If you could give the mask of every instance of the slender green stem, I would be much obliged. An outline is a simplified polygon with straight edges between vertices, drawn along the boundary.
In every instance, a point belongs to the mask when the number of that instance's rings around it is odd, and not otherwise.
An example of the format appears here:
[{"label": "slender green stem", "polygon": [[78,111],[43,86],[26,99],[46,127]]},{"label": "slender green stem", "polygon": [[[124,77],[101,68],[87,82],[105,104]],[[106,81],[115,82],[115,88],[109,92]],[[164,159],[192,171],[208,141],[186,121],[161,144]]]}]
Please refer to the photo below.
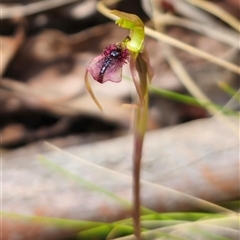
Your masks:
[{"label": "slender green stem", "polygon": [[143,99],[139,95],[139,103],[135,109],[134,116],[134,139],[133,162],[133,208],[134,232],[136,240],[141,240],[141,227],[140,218],[141,214],[140,209],[141,209],[140,190],[141,188],[140,183],[140,179],[141,163],[143,146],[144,138],[146,130],[148,115],[148,94],[147,67],[145,63],[139,55],[136,60],[136,64],[135,68],[138,73],[139,79],[139,85]]},{"label": "slender green stem", "polygon": [[[133,212],[134,228],[134,232],[136,239],[136,240],[140,240],[141,229],[140,222],[140,214],[141,216],[140,209],[141,204],[140,199],[140,177],[141,163],[141,159],[143,142],[143,138],[136,132],[135,131],[134,138],[134,143],[133,162]],[[139,109],[135,110],[138,111]]]}]

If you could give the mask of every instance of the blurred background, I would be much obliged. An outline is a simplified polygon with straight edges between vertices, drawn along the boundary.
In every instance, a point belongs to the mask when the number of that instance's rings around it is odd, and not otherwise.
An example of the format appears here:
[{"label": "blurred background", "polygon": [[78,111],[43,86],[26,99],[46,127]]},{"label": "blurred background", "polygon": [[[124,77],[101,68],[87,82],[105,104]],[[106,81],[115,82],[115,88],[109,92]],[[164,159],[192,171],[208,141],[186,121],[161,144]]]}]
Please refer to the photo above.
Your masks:
[{"label": "blurred background", "polygon": [[[106,104],[104,117],[97,109],[87,95],[83,79],[86,65],[94,57],[100,54],[107,45],[120,41],[126,36],[127,32],[116,27],[112,21],[106,18],[96,10],[96,1],[46,1],[1,1],[2,14],[1,27],[1,57],[2,61],[1,72],[1,118],[0,122],[2,147],[6,149],[17,147],[44,139],[51,141],[60,146],[69,145],[84,141],[92,141],[96,138],[113,137],[128,131],[131,117],[131,113],[125,111],[119,107],[123,103],[130,101],[134,90],[131,83],[126,79],[120,84],[93,85],[94,91]],[[220,19],[185,1],[154,1],[143,1],[130,0],[113,3],[110,8],[138,14],[148,26],[153,27],[153,23],[150,19],[153,15],[152,7],[157,15],[155,23],[160,21],[160,27],[166,34],[198,48],[218,57],[237,62],[238,54],[236,49],[238,36],[229,26]],[[174,48],[174,52],[196,83],[209,98],[217,104],[224,105],[231,97],[217,86],[219,82],[225,82],[236,89],[238,82],[237,75],[193,55]],[[149,129],[160,128],[181,123],[195,119],[207,117],[208,113],[205,109],[153,95],[151,95]],[[180,93],[189,94],[169,65],[164,52],[165,46],[152,38],[146,38],[146,46],[150,54],[151,62],[155,70],[153,85],[162,88]],[[237,9],[238,1],[212,1],[213,4],[229,12],[234,17],[239,17]],[[214,37],[206,35],[208,31],[213,31],[212,26],[214,26]],[[130,76],[126,65],[125,76]],[[200,29],[204,25],[207,29]],[[112,114],[109,110],[117,112]]]}]

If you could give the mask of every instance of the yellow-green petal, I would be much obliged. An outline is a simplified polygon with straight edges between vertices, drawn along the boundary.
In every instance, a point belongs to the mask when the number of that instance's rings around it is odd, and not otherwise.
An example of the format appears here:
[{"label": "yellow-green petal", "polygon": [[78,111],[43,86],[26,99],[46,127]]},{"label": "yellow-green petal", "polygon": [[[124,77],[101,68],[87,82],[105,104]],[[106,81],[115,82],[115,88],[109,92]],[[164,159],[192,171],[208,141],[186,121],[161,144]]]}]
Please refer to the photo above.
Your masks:
[{"label": "yellow-green petal", "polygon": [[138,53],[142,51],[144,39],[145,37],[144,29],[144,25],[141,19],[136,15],[123,12],[117,10],[113,10],[110,12],[119,17],[119,19],[115,22],[121,27],[127,29],[131,30],[130,31],[129,38],[130,36],[131,40],[127,42],[126,46],[131,52]]}]

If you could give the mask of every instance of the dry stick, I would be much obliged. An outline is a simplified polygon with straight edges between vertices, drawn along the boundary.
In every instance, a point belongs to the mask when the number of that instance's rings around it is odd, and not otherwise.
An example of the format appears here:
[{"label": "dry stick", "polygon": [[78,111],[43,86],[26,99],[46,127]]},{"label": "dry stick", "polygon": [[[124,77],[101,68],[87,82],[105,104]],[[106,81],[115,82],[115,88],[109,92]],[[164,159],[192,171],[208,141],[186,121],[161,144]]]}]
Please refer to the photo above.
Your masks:
[{"label": "dry stick", "polygon": [[[222,67],[234,72],[240,75],[240,67],[237,66],[227,61],[218,58],[212,55],[200,50],[182,42],[168,36],[162,33],[157,32],[154,30],[147,27],[145,27],[145,31],[146,35],[166,43],[173,46],[181,49],[192,54],[202,58]],[[110,19],[115,20],[119,19],[110,13],[110,9],[105,6],[100,0],[97,4],[97,8],[99,12]]]},{"label": "dry stick", "polygon": [[160,24],[167,25],[173,25],[178,26],[192,30],[200,33],[218,41],[226,44],[232,47],[240,49],[240,45],[238,43],[239,38],[239,34],[232,30],[221,27],[217,28],[213,28],[213,26],[209,25],[205,25],[201,23],[198,23],[188,19],[184,18],[177,17],[173,15],[168,14],[164,14],[159,17],[157,15],[156,20],[160,22],[162,23]]},{"label": "dry stick", "polygon": [[158,32],[155,31],[155,30],[145,27],[145,30],[146,34],[156,39],[166,43],[173,46],[181,49],[192,54],[205,59],[216,64],[234,72],[240,75],[240,67],[237,66],[231,63],[221,59],[214,56],[191,46],[175,39],[168,36],[162,33]]},{"label": "dry stick", "polygon": [[204,10],[216,16],[221,19],[232,27],[239,32],[240,28],[240,22],[234,17],[223,9],[219,7],[215,4],[208,1],[196,0],[183,0],[190,3],[192,3],[191,4],[203,9]]}]

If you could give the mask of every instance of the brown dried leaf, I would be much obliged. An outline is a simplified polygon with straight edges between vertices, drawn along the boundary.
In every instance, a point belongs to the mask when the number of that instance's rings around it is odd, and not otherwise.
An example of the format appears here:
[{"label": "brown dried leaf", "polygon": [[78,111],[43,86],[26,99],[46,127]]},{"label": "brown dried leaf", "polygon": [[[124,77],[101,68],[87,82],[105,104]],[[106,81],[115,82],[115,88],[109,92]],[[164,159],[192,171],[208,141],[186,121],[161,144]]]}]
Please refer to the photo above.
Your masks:
[{"label": "brown dried leaf", "polygon": [[1,56],[0,75],[1,76],[3,75],[9,63],[13,58],[15,54],[23,42],[25,37],[25,31],[23,27],[24,26],[19,26],[15,34],[11,37],[1,36],[0,39],[1,43],[0,48]]}]

